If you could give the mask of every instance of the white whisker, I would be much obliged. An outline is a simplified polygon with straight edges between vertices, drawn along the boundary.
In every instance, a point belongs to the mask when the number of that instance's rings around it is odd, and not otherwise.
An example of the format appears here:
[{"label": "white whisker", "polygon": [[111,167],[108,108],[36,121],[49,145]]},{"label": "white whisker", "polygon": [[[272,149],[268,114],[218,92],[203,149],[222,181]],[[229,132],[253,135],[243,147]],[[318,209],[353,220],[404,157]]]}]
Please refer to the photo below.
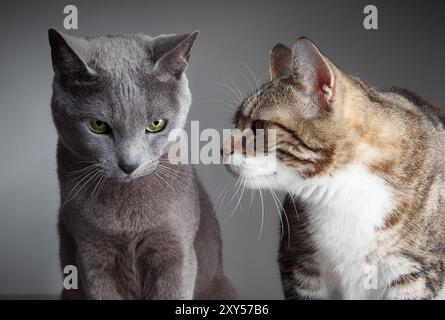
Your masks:
[{"label": "white whisker", "polygon": [[[65,202],[62,206],[74,199],[84,188],[86,186],[94,179],[95,179],[98,174],[100,175],[101,173],[101,171],[96,169],[94,169],[91,173],[86,176],[90,176],[90,178],[84,183],[82,185],[77,191],[71,198],[68,196]],[[75,185],[77,186],[79,183]],[[92,176],[90,175],[93,174]],[[83,180],[86,178],[82,179]],[[73,190],[75,189],[74,187]],[[71,192],[70,193],[71,195]]]},{"label": "white whisker", "polygon": [[251,68],[243,61],[240,62],[247,68],[254,80],[256,85],[256,90],[254,90],[254,92],[260,89],[261,85],[261,82],[260,81],[255,75]]},{"label": "white whisker", "polygon": [[[241,202],[242,196],[244,192],[246,184],[246,179],[243,173],[242,178],[242,183],[241,181],[240,185],[243,184],[243,188],[242,189],[241,194],[238,199],[238,201],[235,207],[232,212],[227,219],[226,222],[230,220],[235,213]],[[238,194],[238,191],[237,192]]]},{"label": "white whisker", "polygon": [[[80,179],[80,181],[78,181],[68,194],[68,195],[62,205],[63,206],[67,205],[65,204],[72,200],[71,195],[76,188],[86,179],[96,172],[96,168],[92,168],[84,173],[77,179]],[[77,195],[78,191],[76,194]]]},{"label": "white whisker", "polygon": [[262,235],[264,223],[264,202],[261,187],[259,187],[260,196],[261,200],[261,222],[260,231],[259,235],[258,240],[260,240]]},{"label": "white whisker", "polygon": [[235,104],[240,104],[242,100],[237,91],[226,84],[221,82],[215,81],[214,83],[224,87],[225,88],[230,91],[228,91],[224,90],[225,93],[228,94]]},{"label": "white whisker", "polygon": [[230,81],[235,88],[239,98],[239,103],[243,103],[242,102],[244,99],[242,92],[239,87],[237,83],[225,73],[223,73],[223,76]]},{"label": "white whisker", "polygon": [[162,177],[162,172],[158,171],[159,172],[154,171],[153,173],[159,177],[160,179],[164,181],[166,185],[168,185],[173,192],[175,192],[174,188]]}]

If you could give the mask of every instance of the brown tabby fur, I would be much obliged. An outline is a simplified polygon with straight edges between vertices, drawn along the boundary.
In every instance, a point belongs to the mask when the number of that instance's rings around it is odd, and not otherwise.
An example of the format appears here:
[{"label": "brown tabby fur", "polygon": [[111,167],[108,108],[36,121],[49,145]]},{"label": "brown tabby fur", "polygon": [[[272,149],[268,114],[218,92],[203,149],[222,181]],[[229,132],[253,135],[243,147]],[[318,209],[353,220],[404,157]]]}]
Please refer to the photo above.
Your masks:
[{"label": "brown tabby fur", "polygon": [[[254,128],[258,121],[266,123],[267,129],[275,129],[277,134],[276,150],[279,163],[298,174],[303,179],[332,176],[353,163],[360,164],[385,181],[392,191],[393,209],[386,214],[385,222],[377,228],[374,248],[365,254],[367,261],[372,264],[387,266],[394,277],[386,285],[382,299],[421,299],[444,298],[445,262],[445,146],[444,113],[407,90],[395,88],[384,90],[377,90],[369,87],[359,80],[343,72],[322,55],[335,77],[335,84],[332,88],[334,99],[325,101],[323,92],[313,93],[304,74],[305,70],[289,64],[289,56],[292,52],[280,45],[271,50],[271,80],[243,102],[235,117],[236,126],[241,129]],[[317,282],[297,281],[295,275],[315,279],[320,276],[320,266],[315,257],[319,244],[315,242],[309,229],[311,213],[299,197],[288,194],[283,204],[290,224],[284,224],[284,238],[281,243],[279,259],[286,298],[323,298],[342,297],[337,295],[321,296],[301,294],[318,291]],[[288,234],[292,236],[292,245],[288,246]],[[299,57],[295,56],[293,60],[297,64]]]}]

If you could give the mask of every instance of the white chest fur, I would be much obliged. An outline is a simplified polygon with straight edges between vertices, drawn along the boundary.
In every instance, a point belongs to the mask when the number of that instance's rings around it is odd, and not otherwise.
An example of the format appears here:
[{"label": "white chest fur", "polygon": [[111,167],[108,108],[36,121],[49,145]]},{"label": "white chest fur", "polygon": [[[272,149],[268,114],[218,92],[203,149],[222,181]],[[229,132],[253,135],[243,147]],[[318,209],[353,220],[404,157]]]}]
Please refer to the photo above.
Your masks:
[{"label": "white chest fur", "polygon": [[362,166],[352,165],[331,177],[312,179],[309,183],[307,180],[292,191],[305,203],[309,221],[309,226],[317,252],[317,261],[321,269],[322,281],[327,297],[331,298],[352,299],[362,299],[371,298],[382,293],[369,288],[369,277],[373,271],[373,266],[365,258],[376,246],[376,229],[384,223],[387,214],[391,208],[391,190],[384,180],[372,173]]}]

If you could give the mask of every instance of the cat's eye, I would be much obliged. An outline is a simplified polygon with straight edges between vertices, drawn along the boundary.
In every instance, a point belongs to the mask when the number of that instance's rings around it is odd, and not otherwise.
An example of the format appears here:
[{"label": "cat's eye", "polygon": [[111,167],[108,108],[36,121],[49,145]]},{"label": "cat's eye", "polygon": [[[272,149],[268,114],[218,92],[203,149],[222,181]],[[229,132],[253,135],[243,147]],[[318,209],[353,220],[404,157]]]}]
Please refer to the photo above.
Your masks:
[{"label": "cat's eye", "polygon": [[167,121],[164,119],[159,119],[152,122],[147,126],[146,131],[152,133],[160,132],[161,131],[165,128]]},{"label": "cat's eye", "polygon": [[106,122],[98,120],[92,119],[89,123],[89,127],[92,132],[98,134],[105,134],[109,133],[111,129],[109,125]]}]

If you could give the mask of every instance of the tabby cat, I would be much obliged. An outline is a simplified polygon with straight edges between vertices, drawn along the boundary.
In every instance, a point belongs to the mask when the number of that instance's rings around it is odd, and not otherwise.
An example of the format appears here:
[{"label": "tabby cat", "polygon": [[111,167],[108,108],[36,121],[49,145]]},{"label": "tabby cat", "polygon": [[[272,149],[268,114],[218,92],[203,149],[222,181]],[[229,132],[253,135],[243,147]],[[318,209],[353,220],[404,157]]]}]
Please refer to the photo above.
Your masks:
[{"label": "tabby cat", "polygon": [[445,298],[445,145],[444,116],[439,109],[430,105],[415,94],[403,89],[376,90],[339,69],[307,38],[299,38],[291,49],[279,43],[270,52],[270,81],[243,101],[236,114],[234,121],[238,129],[249,129],[246,134],[255,136],[255,129],[275,130],[276,140],[273,149],[278,163],[274,168],[266,164],[272,160],[272,148],[267,155],[246,157],[226,141],[223,151],[226,160],[238,164],[230,166],[230,170],[246,177],[250,187],[273,188],[287,193],[284,203],[283,239],[280,246],[279,261],[286,299],[430,299]]}]

